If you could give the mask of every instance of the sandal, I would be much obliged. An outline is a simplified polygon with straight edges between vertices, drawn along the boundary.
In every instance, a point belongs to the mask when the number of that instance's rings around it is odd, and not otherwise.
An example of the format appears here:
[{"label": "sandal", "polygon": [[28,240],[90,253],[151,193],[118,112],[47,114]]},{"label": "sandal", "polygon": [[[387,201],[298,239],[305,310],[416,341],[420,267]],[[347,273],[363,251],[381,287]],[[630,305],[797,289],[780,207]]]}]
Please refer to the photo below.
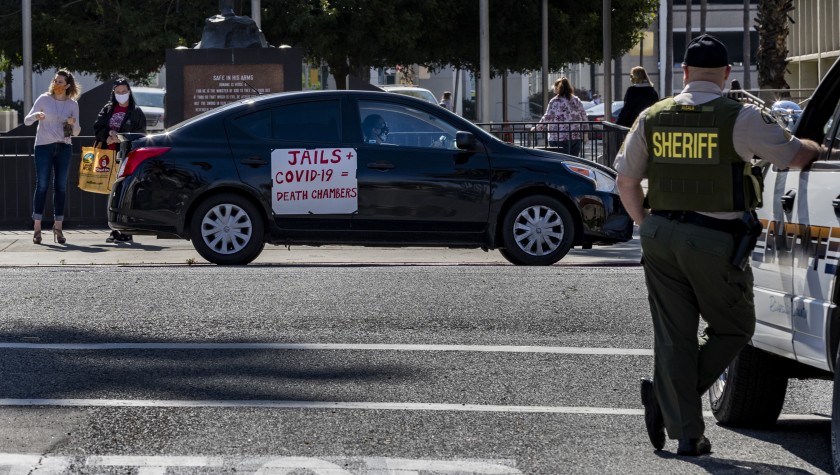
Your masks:
[{"label": "sandal", "polygon": [[65,238],[61,229],[55,229],[54,227],[53,231],[54,237],[54,242],[56,242],[60,244],[65,244],[66,242],[66,238]]}]

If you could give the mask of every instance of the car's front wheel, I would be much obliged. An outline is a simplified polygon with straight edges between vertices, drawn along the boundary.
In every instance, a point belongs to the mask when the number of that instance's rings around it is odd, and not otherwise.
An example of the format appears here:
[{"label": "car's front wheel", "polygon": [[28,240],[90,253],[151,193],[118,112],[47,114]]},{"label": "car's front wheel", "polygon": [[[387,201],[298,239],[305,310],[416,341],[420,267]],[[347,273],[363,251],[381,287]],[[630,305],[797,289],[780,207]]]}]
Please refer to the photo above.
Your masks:
[{"label": "car's front wheel", "polygon": [[572,247],[574,236],[574,224],[571,214],[559,200],[548,196],[538,195],[525,198],[515,203],[507,212],[503,221],[502,238],[503,256],[510,262],[517,265],[551,265],[563,258]]},{"label": "car's front wheel", "polygon": [[708,391],[711,408],[715,418],[724,425],[743,427],[766,427],[775,423],[783,407],[787,386],[787,378],[778,375],[778,360],[771,354],[747,345],[743,349]]},{"label": "car's front wheel", "polygon": [[196,251],[209,262],[220,265],[244,265],[253,261],[261,252],[264,247],[264,226],[262,217],[256,206],[246,199],[236,194],[223,194],[206,199],[197,207],[191,221],[190,234]]}]

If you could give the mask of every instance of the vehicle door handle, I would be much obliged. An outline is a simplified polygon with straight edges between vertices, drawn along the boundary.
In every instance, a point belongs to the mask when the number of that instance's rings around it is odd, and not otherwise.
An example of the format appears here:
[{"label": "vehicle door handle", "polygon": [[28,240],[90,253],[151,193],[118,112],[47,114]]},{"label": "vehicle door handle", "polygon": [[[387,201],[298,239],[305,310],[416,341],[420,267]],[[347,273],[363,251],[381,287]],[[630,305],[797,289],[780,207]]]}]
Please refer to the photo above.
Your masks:
[{"label": "vehicle door handle", "polygon": [[261,157],[257,156],[254,156],[246,158],[240,160],[240,163],[247,165],[264,165],[268,164],[268,161]]},{"label": "vehicle door handle", "polygon": [[782,207],[785,212],[791,212],[793,208],[794,200],[795,202],[796,191],[791,190],[781,197],[780,199]]},{"label": "vehicle door handle", "polygon": [[367,168],[378,170],[382,170],[382,171],[395,168],[395,167],[392,163],[388,162],[373,162],[366,164]]}]

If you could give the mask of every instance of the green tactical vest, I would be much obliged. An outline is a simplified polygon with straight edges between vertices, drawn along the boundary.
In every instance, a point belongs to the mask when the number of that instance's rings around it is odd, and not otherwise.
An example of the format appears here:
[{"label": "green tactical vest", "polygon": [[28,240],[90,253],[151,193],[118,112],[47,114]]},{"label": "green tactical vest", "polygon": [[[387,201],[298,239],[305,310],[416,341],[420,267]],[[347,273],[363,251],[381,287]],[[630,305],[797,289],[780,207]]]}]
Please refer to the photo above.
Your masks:
[{"label": "green tactical vest", "polygon": [[714,212],[751,210],[760,205],[760,181],[754,176],[751,164],[743,161],[735,151],[733,141],[734,124],[742,107],[740,103],[724,97],[699,105],[677,105],[672,97],[665,99],[650,107],[645,119],[645,134],[649,153],[648,170],[648,204],[652,210],[669,210]]}]

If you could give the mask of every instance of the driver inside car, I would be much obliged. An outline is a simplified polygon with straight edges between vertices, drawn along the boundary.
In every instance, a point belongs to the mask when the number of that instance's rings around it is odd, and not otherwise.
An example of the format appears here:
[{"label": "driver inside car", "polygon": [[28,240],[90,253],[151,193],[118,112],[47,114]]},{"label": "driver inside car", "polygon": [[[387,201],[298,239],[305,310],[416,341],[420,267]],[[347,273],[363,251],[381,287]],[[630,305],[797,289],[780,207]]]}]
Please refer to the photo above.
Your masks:
[{"label": "driver inside car", "polygon": [[374,144],[381,144],[386,142],[389,131],[387,124],[380,114],[371,114],[366,117],[363,122],[362,125],[365,143]]}]

